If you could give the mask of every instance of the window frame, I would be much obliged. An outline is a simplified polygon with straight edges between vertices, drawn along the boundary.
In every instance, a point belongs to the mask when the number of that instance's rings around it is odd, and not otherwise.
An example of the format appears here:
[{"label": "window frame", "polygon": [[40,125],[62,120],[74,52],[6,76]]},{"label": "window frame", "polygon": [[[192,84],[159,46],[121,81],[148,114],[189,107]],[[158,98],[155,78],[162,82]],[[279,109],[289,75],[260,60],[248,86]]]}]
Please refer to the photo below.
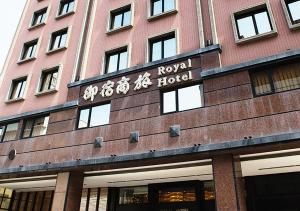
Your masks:
[{"label": "window frame", "polygon": [[[256,40],[260,40],[265,38],[272,37],[277,35],[277,27],[275,21],[269,1],[264,3],[261,3],[257,5],[251,6],[232,13],[231,16],[232,23],[235,41],[237,45],[246,43],[251,42]],[[241,38],[239,34],[239,29],[238,25],[237,20],[241,19],[241,17],[250,17],[248,16],[252,17],[252,21],[254,26],[256,35],[249,37],[245,38]],[[255,14],[262,12],[262,11],[266,11],[267,13],[270,26],[271,30],[268,32],[262,33],[258,33],[257,26],[255,18],[253,18]]]},{"label": "window frame", "polygon": [[[107,74],[116,73],[129,67],[129,61],[130,56],[129,45],[125,45],[127,46],[120,47],[116,49],[110,50],[105,52],[105,57],[104,74]],[[118,55],[117,70],[113,72],[109,73],[108,72],[109,63],[108,61],[111,56],[113,56],[114,55]],[[126,52],[127,52],[127,67],[123,69],[120,69],[120,54]]]},{"label": "window frame", "polygon": [[[50,39],[48,47],[48,52],[46,53],[50,54],[54,52],[55,52],[67,49],[69,40],[69,34],[70,30],[69,27],[68,27],[61,29],[52,33],[50,37]],[[63,46],[57,47],[59,48],[54,48],[55,40],[54,38],[57,38],[55,37],[60,36],[60,40],[59,43],[61,43],[61,39],[64,31],[65,33],[66,31],[65,35],[66,33],[66,38],[65,45]]]},{"label": "window frame", "polygon": [[[134,4],[132,3],[125,5],[116,9],[109,11],[109,18],[107,30],[107,34],[110,34],[114,32],[121,31],[126,29],[131,28],[133,27],[134,9]],[[114,21],[116,16],[122,14],[122,24],[120,27],[112,28],[113,24],[113,20]],[[129,10],[130,12],[130,23],[127,25],[123,25],[124,19],[124,13],[128,12]]]},{"label": "window frame", "polygon": [[[2,137],[0,139],[0,143],[10,142],[12,141],[16,141],[18,138],[18,133],[20,126],[20,121],[15,121],[17,122],[11,122],[3,124],[0,124],[0,128],[2,128],[3,132]],[[18,125],[17,128],[17,133],[15,139],[6,141],[4,141],[4,138],[7,130],[7,126],[12,124],[16,124]]]},{"label": "window frame", "polygon": [[[12,80],[10,88],[8,93],[6,102],[14,102],[16,101],[23,100],[25,99],[26,91],[27,91],[28,77],[26,76],[22,76],[24,77],[20,77]],[[20,93],[22,89],[20,89],[19,93],[17,98],[12,98],[12,93],[13,95],[14,88],[17,82],[19,82],[22,81],[22,86],[20,87],[22,87],[25,85],[23,85],[25,81],[26,81],[26,82],[24,89],[23,96],[19,96]]]},{"label": "window frame", "polygon": [[[18,64],[21,64],[28,61],[32,61],[32,60],[36,59],[37,54],[38,50],[39,39],[38,38],[27,42],[23,44],[22,50],[18,61]],[[26,55],[30,47],[33,47],[31,46],[35,46],[35,51],[30,53],[32,54],[31,57],[25,58],[27,57],[24,57],[26,52]]]},{"label": "window frame", "polygon": [[[30,23],[29,30],[46,24],[46,22],[48,15],[48,7],[44,7],[46,8],[43,8],[39,10],[34,12]],[[37,14],[39,14],[44,11],[43,15],[45,16],[44,21],[39,23],[34,24],[35,19]]]},{"label": "window frame", "polygon": [[[40,95],[48,93],[56,92],[59,83],[60,73],[60,67],[58,66],[48,69],[46,69],[42,70],[39,81],[37,90],[36,95]],[[44,84],[45,74],[50,74],[52,73],[49,85],[48,86],[48,87],[51,86],[51,82],[53,77],[53,73],[57,72],[57,81],[55,85],[55,88],[51,89],[48,88],[47,90],[41,90]]]},{"label": "window frame", "polygon": [[[176,45],[176,54],[173,56],[175,56],[179,53],[178,50],[179,49],[177,39],[177,32],[178,31],[174,30],[157,36],[152,37],[148,39],[148,56],[147,61],[149,62],[153,62],[161,60],[170,57],[164,57],[164,42],[174,35],[174,37]],[[158,60],[153,61],[153,44],[158,42],[162,42],[161,48],[161,52],[162,58]]]},{"label": "window frame", "polygon": [[[108,125],[110,124],[111,108],[111,101],[106,101],[99,104],[97,104],[86,106],[80,107],[78,110],[77,115],[76,126],[76,130],[80,130],[85,129],[97,127]],[[110,121],[106,124],[94,126],[91,127],[90,124],[91,120],[92,110],[94,107],[103,106],[105,105],[110,105],[109,120]],[[82,110],[86,110],[88,109],[89,111],[88,118],[88,122],[86,127],[83,127],[79,128],[80,116]]]},{"label": "window frame", "polygon": [[178,4],[177,0],[173,0],[174,2],[174,8],[170,10],[165,11],[164,6],[164,1],[166,0],[161,0],[162,2],[162,12],[158,14],[154,15],[154,2],[157,1],[161,1],[159,0],[150,0],[149,3],[148,22],[149,21],[150,21],[170,15],[175,14],[178,12],[177,6]]},{"label": "window frame", "polygon": [[298,1],[296,0],[281,0],[281,2],[284,12],[288,25],[289,29],[292,30],[300,29],[300,20],[299,23],[293,23],[294,21],[293,22],[292,17],[289,7],[288,9],[288,4],[294,2]]},{"label": "window frame", "polygon": [[[21,135],[21,139],[26,139],[38,137],[47,135],[48,128],[49,124],[49,122],[48,122],[46,134],[42,135],[34,136],[32,136],[34,128],[35,123],[37,119],[49,117],[49,121],[50,119],[50,114],[44,114],[44,115],[32,117],[24,119],[22,126]],[[28,137],[24,137],[25,127],[26,129],[26,124],[28,121],[32,121],[32,124],[30,128],[30,133]]]},{"label": "window frame", "polygon": [[[203,83],[202,81],[198,82],[200,81],[196,82],[179,86],[174,87],[160,90],[160,111],[161,115],[166,115],[171,114],[188,111],[205,107],[204,88]],[[179,103],[178,90],[194,86],[199,85],[199,88],[200,86],[202,92],[200,98],[201,96],[201,101],[202,105],[201,107],[193,108],[185,110],[179,110]],[[174,91],[175,91],[175,104],[176,110],[174,111],[164,113],[164,104],[165,106],[164,97],[164,93],[170,92]]]},{"label": "window frame", "polygon": [[[75,12],[77,5],[77,0],[64,0],[60,0],[57,12],[56,19],[59,19],[70,15],[75,13]],[[68,3],[67,4],[69,4],[69,3],[73,1],[74,3],[74,5],[73,10],[69,11],[65,13],[61,13],[63,12],[63,7],[65,3],[66,5],[65,1],[66,2],[70,2]]]}]

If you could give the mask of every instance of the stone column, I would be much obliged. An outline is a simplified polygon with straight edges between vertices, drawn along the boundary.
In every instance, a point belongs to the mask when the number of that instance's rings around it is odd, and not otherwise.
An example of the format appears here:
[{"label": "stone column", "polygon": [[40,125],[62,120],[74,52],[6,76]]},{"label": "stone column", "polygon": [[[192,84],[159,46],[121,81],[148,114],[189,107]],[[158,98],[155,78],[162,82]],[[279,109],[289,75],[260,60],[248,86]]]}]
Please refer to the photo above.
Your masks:
[{"label": "stone column", "polygon": [[239,158],[236,158],[231,155],[219,155],[214,157],[213,158],[213,170],[215,186],[216,198],[216,205],[218,211],[245,211],[247,210],[246,206],[245,191],[244,183],[242,177],[241,166]]},{"label": "stone column", "polygon": [[80,207],[81,195],[82,194],[83,182],[84,176],[82,172],[67,172],[63,173],[59,173],[57,177],[56,185],[54,194],[53,203],[51,211],[79,211]]}]

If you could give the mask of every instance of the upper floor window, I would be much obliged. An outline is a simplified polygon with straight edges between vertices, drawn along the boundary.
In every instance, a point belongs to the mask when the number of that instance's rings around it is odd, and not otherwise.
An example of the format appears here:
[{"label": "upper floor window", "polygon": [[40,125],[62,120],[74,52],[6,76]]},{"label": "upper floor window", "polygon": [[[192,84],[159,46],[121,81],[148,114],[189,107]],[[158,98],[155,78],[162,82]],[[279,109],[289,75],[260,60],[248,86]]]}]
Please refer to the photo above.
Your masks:
[{"label": "upper floor window", "polygon": [[297,24],[300,23],[300,0],[287,0],[286,2],[288,11],[292,22],[293,24]]},{"label": "upper floor window", "polygon": [[41,81],[40,85],[39,92],[44,92],[56,89],[57,82],[58,78],[58,68],[54,68],[56,69],[53,69],[45,71],[42,72]]},{"label": "upper floor window", "polygon": [[83,128],[92,127],[109,124],[110,110],[111,107],[110,104],[105,104],[103,105],[95,106],[87,108],[81,109],[79,113],[79,117],[77,125],[77,128]]},{"label": "upper floor window", "polygon": [[2,142],[16,140],[17,138],[18,124],[20,123],[16,122],[14,123],[12,123],[4,125],[0,125],[0,141]]},{"label": "upper floor window", "polygon": [[169,34],[155,38],[153,38],[149,40],[150,50],[150,59],[149,57],[150,62],[173,56],[177,54],[177,48],[175,34],[174,32]]},{"label": "upper floor window", "polygon": [[75,0],[61,0],[60,4],[59,11],[58,15],[60,16],[70,13],[74,11],[75,4]]},{"label": "upper floor window", "polygon": [[118,50],[106,53],[106,65],[105,72],[108,73],[115,72],[120,70],[125,69],[128,67],[128,54],[127,47]]},{"label": "upper floor window", "polygon": [[27,43],[25,43],[23,49],[20,60],[22,61],[25,60],[31,59],[35,57],[37,46],[38,40],[35,40],[31,41]]},{"label": "upper floor window", "polygon": [[193,85],[195,86],[191,86],[177,89],[171,91],[167,91],[162,93],[162,112],[163,114],[176,112],[188,110],[196,108],[203,107],[203,85]]},{"label": "upper floor window", "polygon": [[51,37],[50,46],[49,50],[52,51],[66,47],[67,41],[67,37],[68,29],[64,29],[53,33]]},{"label": "upper floor window", "polygon": [[131,23],[131,5],[124,7],[120,9],[112,11],[111,13],[111,17],[110,30],[117,29],[125,26],[129,26]]},{"label": "upper floor window", "polygon": [[161,14],[175,9],[175,0],[151,0],[151,16],[155,16]]},{"label": "upper floor window", "polygon": [[27,80],[26,76],[25,78],[17,79],[12,81],[12,85],[11,90],[9,97],[9,100],[19,99],[24,97],[24,96]]},{"label": "upper floor window", "polygon": [[45,117],[40,117],[32,119],[26,120],[25,123],[24,130],[23,128],[22,138],[36,137],[37,136],[46,135],[49,121],[49,116],[43,116]]},{"label": "upper floor window", "polygon": [[249,40],[253,38],[257,38],[262,36],[263,35],[268,35],[276,33],[276,27],[274,22],[269,4],[263,4],[252,8],[234,13],[233,16],[234,27],[236,36],[236,41],[242,41]]},{"label": "upper floor window", "polygon": [[43,9],[38,11],[34,13],[31,25],[32,27],[35,26],[39,25],[45,22],[47,10],[47,8],[45,8]]},{"label": "upper floor window", "polygon": [[285,66],[280,66],[277,68],[266,70],[259,71],[251,73],[252,87],[253,87],[254,95],[257,96],[263,95],[270,94],[277,92],[285,91],[300,88],[300,71],[299,64],[295,64],[291,65]]}]

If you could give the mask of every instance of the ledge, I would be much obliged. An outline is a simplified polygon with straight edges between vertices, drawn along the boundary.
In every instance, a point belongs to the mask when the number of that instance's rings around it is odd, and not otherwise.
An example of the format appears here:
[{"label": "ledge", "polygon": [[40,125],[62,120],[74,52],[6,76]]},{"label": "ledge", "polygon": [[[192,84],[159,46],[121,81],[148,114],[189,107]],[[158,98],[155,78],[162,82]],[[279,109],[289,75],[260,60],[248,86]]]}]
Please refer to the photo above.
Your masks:
[{"label": "ledge", "polygon": [[274,37],[278,35],[277,31],[273,31],[275,30],[269,32],[261,34],[260,34],[246,38],[239,39],[235,40],[236,44],[239,45],[246,44],[250,42],[254,42],[259,40],[263,40],[267,38]]},{"label": "ledge", "polygon": [[296,58],[300,58],[300,49],[295,49],[297,50],[290,50],[283,53],[278,54],[262,58],[256,59],[251,61],[238,64],[221,68],[215,68],[207,70],[201,72],[201,77],[203,78],[207,78],[228,74],[239,71],[251,68],[256,68],[265,65],[269,64],[273,64],[279,62]]},{"label": "ledge", "polygon": [[38,97],[51,94],[55,93],[59,90],[55,89],[50,89],[52,90],[41,91],[43,92],[38,92],[34,95]]},{"label": "ledge", "polygon": [[60,15],[58,15],[54,18],[57,20],[58,20],[71,15],[75,13],[74,9],[73,11],[71,11],[67,13]]},{"label": "ledge", "polygon": [[37,24],[33,26],[31,26],[27,29],[30,31],[33,30],[37,28],[39,28],[47,24],[44,22],[43,23]]},{"label": "ledge", "polygon": [[134,26],[131,24],[129,25],[124,26],[117,28],[108,30],[106,33],[108,35],[114,34],[115,33],[124,31],[128,29],[130,29]]},{"label": "ledge", "polygon": [[20,60],[16,63],[19,64],[19,65],[25,63],[32,61],[36,59],[36,57],[32,57],[30,58],[29,58],[21,60]]},{"label": "ledge", "polygon": [[64,47],[57,48],[57,49],[49,50],[45,53],[48,55],[49,55],[62,51],[66,50],[67,48],[65,45]]},{"label": "ledge", "polygon": [[5,101],[6,104],[10,104],[22,101],[26,100],[22,97],[21,98],[9,99]]},{"label": "ledge", "polygon": [[178,12],[178,10],[176,9],[172,9],[172,10],[161,13],[153,16],[150,16],[146,19],[150,22],[161,18],[175,14],[179,13]]},{"label": "ledge", "polygon": [[40,115],[47,114],[47,113],[56,111],[63,110],[71,108],[78,106],[78,100],[74,100],[76,101],[71,101],[64,104],[57,105],[52,107],[45,108],[33,111],[21,113],[22,114],[11,115],[13,116],[0,117],[0,122],[15,120],[19,120],[18,119],[30,117],[36,115]]},{"label": "ledge", "polygon": [[101,75],[86,79],[68,84],[68,88],[85,85],[102,81],[108,80],[113,78],[122,76],[128,74],[130,74],[147,70],[147,69],[151,69],[157,66],[163,65],[180,59],[183,59],[191,57],[195,57],[202,54],[211,52],[216,51],[221,52],[221,45],[217,44],[218,45],[213,45],[203,48],[198,49],[187,53],[179,54],[175,56],[156,61],[143,64],[128,68],[115,72],[103,75]]},{"label": "ledge", "polygon": [[271,136],[267,136],[249,139],[215,144],[208,144],[197,146],[182,148],[160,151],[150,152],[137,154],[125,155],[113,157],[101,157],[93,159],[86,160],[70,161],[59,163],[44,164],[28,166],[21,167],[7,168],[0,168],[0,175],[10,174],[17,173],[29,173],[56,170],[62,171],[64,169],[77,168],[89,166],[93,166],[107,164],[113,164],[138,160],[152,159],[159,158],[164,158],[173,156],[184,155],[190,155],[199,153],[216,152],[214,151],[226,150],[239,149],[247,147],[258,146],[269,144],[281,144],[287,142],[295,141],[300,139],[300,132],[293,133],[281,134]]}]

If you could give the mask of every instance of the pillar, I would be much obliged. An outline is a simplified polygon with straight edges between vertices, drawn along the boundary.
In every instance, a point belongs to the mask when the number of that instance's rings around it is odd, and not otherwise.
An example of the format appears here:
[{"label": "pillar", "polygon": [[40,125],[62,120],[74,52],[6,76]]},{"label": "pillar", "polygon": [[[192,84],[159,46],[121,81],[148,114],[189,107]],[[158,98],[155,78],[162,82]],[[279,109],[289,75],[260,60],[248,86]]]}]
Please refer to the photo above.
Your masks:
[{"label": "pillar", "polygon": [[84,176],[82,172],[67,172],[63,173],[58,173],[57,178],[52,207],[51,211],[79,211],[80,207],[81,195],[82,194],[83,182]]},{"label": "pillar", "polygon": [[245,211],[248,209],[246,208],[245,189],[242,175],[240,159],[231,155],[219,155],[214,157],[213,158],[213,172],[215,185],[216,199],[216,203],[217,211]]}]

